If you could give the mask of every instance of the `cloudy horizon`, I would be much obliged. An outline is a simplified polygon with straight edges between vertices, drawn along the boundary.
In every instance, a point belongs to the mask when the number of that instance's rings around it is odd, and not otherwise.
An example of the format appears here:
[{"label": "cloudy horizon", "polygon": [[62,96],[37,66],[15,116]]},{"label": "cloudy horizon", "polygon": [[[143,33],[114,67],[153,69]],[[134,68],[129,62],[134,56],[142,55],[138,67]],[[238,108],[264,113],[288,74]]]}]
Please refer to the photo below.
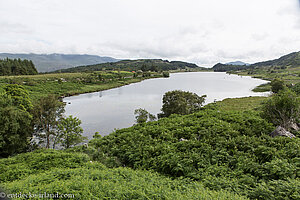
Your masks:
[{"label": "cloudy horizon", "polygon": [[251,63],[277,58],[283,55],[300,50],[300,0],[255,0],[249,1],[243,0],[211,1],[197,0],[165,0],[161,1],[129,0],[124,1],[120,0],[87,0],[83,1],[77,0],[0,0],[0,17],[0,53],[36,53],[49,54],[53,53],[74,54],[87,54],[113,57],[119,59],[157,58],[172,60],[179,60],[196,63],[200,66],[209,67],[219,62],[241,61]]}]

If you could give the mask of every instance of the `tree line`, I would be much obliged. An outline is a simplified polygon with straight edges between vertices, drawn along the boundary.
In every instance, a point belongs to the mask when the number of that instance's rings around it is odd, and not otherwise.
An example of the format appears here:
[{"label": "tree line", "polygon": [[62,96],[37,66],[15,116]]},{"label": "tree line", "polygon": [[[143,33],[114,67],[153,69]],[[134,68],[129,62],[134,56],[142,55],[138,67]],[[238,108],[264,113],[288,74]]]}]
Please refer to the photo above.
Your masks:
[{"label": "tree line", "polygon": [[33,75],[38,74],[38,72],[33,63],[31,60],[11,59],[5,58],[7,59],[0,59],[0,76],[15,75]]},{"label": "tree line", "polygon": [[63,116],[65,104],[59,100],[55,95],[50,95],[41,98],[33,104],[32,103],[27,90],[23,86],[15,84],[9,84],[4,87],[4,92],[0,93],[0,157],[6,157],[33,150],[42,146],[49,148],[55,148],[58,143],[61,147],[68,148],[80,143],[86,138],[82,136],[83,131],[80,126],[81,122],[78,118],[70,116],[66,117]]}]

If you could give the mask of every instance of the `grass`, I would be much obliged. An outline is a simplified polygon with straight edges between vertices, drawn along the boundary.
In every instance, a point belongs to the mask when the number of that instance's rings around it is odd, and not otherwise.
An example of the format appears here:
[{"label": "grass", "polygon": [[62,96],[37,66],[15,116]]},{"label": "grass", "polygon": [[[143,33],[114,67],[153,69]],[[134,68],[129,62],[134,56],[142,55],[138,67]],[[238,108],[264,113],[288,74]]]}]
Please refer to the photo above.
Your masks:
[{"label": "grass", "polygon": [[70,96],[85,93],[93,92],[110,89],[137,82],[150,78],[162,77],[162,74],[158,73],[152,72],[150,76],[143,77],[142,74],[137,75],[131,72],[123,71],[119,72],[115,71],[108,71],[110,72],[78,73],[67,73],[45,74],[34,75],[14,76],[0,76],[0,92],[2,87],[7,84],[21,84],[29,91],[30,97],[34,102],[41,97],[46,96],[49,94],[54,94],[60,96]]},{"label": "grass", "polygon": [[241,98],[231,98],[225,99],[221,101],[216,102],[216,104],[219,108],[220,109],[226,111],[238,111],[253,110],[257,110],[261,105],[261,103],[267,99],[269,98],[265,97],[243,97]]}]

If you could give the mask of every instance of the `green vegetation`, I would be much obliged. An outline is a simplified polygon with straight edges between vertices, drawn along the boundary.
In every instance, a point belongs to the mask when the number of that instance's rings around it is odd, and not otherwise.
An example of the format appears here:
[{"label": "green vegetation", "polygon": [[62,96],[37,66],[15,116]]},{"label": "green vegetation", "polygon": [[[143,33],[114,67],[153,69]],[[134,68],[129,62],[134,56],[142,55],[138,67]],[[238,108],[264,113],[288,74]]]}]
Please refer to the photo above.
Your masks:
[{"label": "green vegetation", "polygon": [[219,72],[234,71],[246,69],[248,69],[251,67],[247,65],[232,65],[228,64],[216,63],[218,64],[214,65],[212,69],[216,72]]},{"label": "green vegetation", "polygon": [[140,70],[144,72],[149,71],[162,71],[179,70],[177,69],[186,70],[208,70],[205,68],[201,68],[194,64],[178,61],[173,61],[169,62],[168,60],[154,59],[141,59],[139,60],[123,60],[116,62],[105,63],[93,65],[81,66],[73,68],[65,69],[61,70],[61,72],[80,72],[91,71],[112,70],[116,70],[118,69],[126,71],[136,71]]},{"label": "green vegetation", "polygon": [[35,132],[35,135],[39,138],[40,142],[45,142],[46,144],[46,148],[50,148],[50,145],[51,137],[55,137],[57,132],[58,125],[63,113],[64,113],[64,103],[57,100],[56,96],[52,95],[48,95],[47,97],[43,97],[36,103],[34,107],[33,114],[34,120],[33,120]]},{"label": "green vegetation", "polygon": [[275,79],[271,81],[270,86],[271,84],[271,90],[273,93],[277,93],[282,90],[285,89],[286,85],[285,87],[284,81],[281,80],[277,78],[275,78]]},{"label": "green vegetation", "polygon": [[136,72],[136,73],[124,71],[105,71],[101,72],[81,73],[69,73],[47,74],[32,75],[20,76],[0,76],[0,90],[8,84],[17,84],[21,85],[29,91],[30,98],[34,101],[46,96],[49,94],[53,94],[57,96],[70,96],[78,94],[99,91],[118,87],[132,83],[138,82],[147,79],[152,78],[163,77],[162,73],[152,72],[142,73],[144,72]]},{"label": "green vegetation", "polygon": [[8,88],[10,92],[14,91],[19,93],[14,93],[12,97],[9,93],[0,93],[0,154],[0,158],[20,153],[25,152],[29,149],[30,143],[30,139],[32,135],[33,130],[31,124],[32,116],[29,110],[31,104],[27,101],[28,95],[24,89],[15,85]]},{"label": "green vegetation", "polygon": [[262,108],[264,117],[265,118],[267,119],[275,125],[279,125],[287,130],[289,130],[298,122],[300,114],[300,100],[295,93],[287,89],[281,89],[283,90],[279,90],[277,94],[273,95],[274,96],[264,103],[263,110]]},{"label": "green vegetation", "polygon": [[230,71],[234,71],[247,70],[249,74],[252,74],[259,70],[267,70],[272,73],[277,73],[278,69],[279,71],[284,70],[290,68],[299,68],[300,66],[300,52],[294,52],[274,60],[271,60],[263,62],[259,62],[254,64],[248,65],[231,65],[219,63],[215,65],[212,69],[215,71],[219,71],[223,72]]},{"label": "green vegetation", "polygon": [[59,143],[60,144],[66,149],[67,149],[78,144],[82,142],[87,138],[82,136],[83,132],[83,130],[80,126],[82,121],[77,118],[70,115],[69,117],[60,119],[60,121],[58,125],[58,133],[55,138],[55,143]]},{"label": "green vegetation", "polygon": [[[285,87],[285,82],[274,81],[268,86],[278,93],[267,98],[259,97],[228,99],[202,107],[205,97],[188,92],[180,91],[167,92],[163,97],[162,118],[157,121],[150,121],[154,118],[144,109],[135,110],[137,124],[132,127],[118,130],[105,137],[96,134],[88,144],[76,146],[83,139],[81,135],[80,120],[72,117],[62,118],[63,104],[58,101],[56,96],[47,94],[68,95],[96,89],[116,86],[153,77],[166,77],[160,70],[160,65],[145,64],[147,59],[134,66],[132,61],[128,62],[134,67],[141,67],[141,71],[133,72],[119,71],[129,69],[125,61],[113,71],[106,71],[64,74],[50,74],[30,76],[4,76],[0,78],[0,126],[0,143],[1,157],[10,157],[0,159],[0,183],[11,194],[23,193],[71,194],[77,199],[232,199],[295,200],[300,198],[299,162],[300,148],[299,131],[293,130],[294,138],[268,136],[278,124],[288,129],[299,120],[299,97],[295,95],[300,91],[300,84],[288,84],[296,94]],[[30,144],[34,131],[41,134],[39,139],[45,138],[45,145],[48,149],[52,140],[54,146],[60,143],[66,150],[52,150],[40,149],[31,151],[38,146]],[[260,73],[267,68],[253,68],[251,72],[246,69],[239,72],[250,74]],[[278,70],[296,69],[295,65]],[[154,60],[169,65],[173,62]],[[286,77],[271,77],[281,79],[286,82]],[[177,62],[173,65],[182,65]],[[185,68],[183,64],[180,68]],[[33,151],[29,153],[21,152]]]},{"label": "green vegetation", "polygon": [[[59,195],[67,194],[76,199],[162,199],[171,200],[176,199],[180,200],[185,199],[196,199],[241,200],[247,198],[225,191],[212,191],[204,188],[201,183],[196,182],[185,179],[174,180],[170,178],[162,176],[157,173],[138,170],[134,170],[127,168],[121,168],[109,169],[102,164],[97,162],[89,162],[89,158],[86,154],[78,153],[69,153],[61,151],[47,150],[42,150],[23,154],[10,158],[0,160],[0,180],[2,184],[6,189],[8,194],[39,194],[54,194],[59,193]],[[40,198],[30,198],[34,200]]]},{"label": "green vegetation", "polygon": [[170,91],[165,93],[163,97],[163,103],[162,110],[161,108],[162,113],[159,113],[158,116],[159,118],[163,117],[167,117],[171,115],[172,114],[179,114],[184,115],[193,113],[200,110],[201,107],[205,101],[205,99],[206,95],[201,96],[201,97],[194,93],[178,90],[173,90],[175,91]]},{"label": "green vegetation", "polygon": [[[251,65],[242,65],[244,66],[232,65],[234,66],[219,63],[212,68],[215,71],[225,71],[231,73],[238,74],[244,76],[251,76],[255,78],[259,78],[271,81],[276,79],[277,81],[273,83],[279,84],[275,87],[280,86],[280,80],[282,81],[290,88],[295,91],[298,89],[292,89],[299,83],[300,85],[300,52],[295,52],[290,54],[283,56],[277,59],[263,62],[256,63]],[[257,87],[252,91],[257,92],[263,92],[271,90],[271,84],[264,84]],[[276,88],[274,91],[276,92]]]},{"label": "green vegetation", "polygon": [[0,76],[15,75],[31,75],[36,74],[38,73],[33,63],[29,60],[13,59],[14,60],[10,59],[6,58],[7,59],[0,60]]},{"label": "green vegetation", "polygon": [[276,78],[279,79],[283,80],[287,85],[294,84],[300,82],[299,71],[300,73],[300,52],[295,52],[281,57],[278,59],[263,62],[257,63],[247,66],[247,68],[238,70],[225,70],[231,73],[236,73],[240,75],[249,75],[256,78],[261,78],[266,80],[270,80],[270,81]]},{"label": "green vegetation", "polygon": [[116,160],[115,165],[126,166],[135,169],[142,169],[153,170],[172,177],[180,177],[189,178],[200,182],[206,187],[213,190],[219,190],[223,189],[247,196],[252,199],[299,199],[298,191],[300,184],[298,175],[300,146],[299,139],[281,138],[273,138],[268,135],[275,127],[260,117],[259,113],[252,111],[241,112],[217,110],[219,109],[212,107],[193,114],[184,116],[176,115],[153,122],[136,125],[130,128],[118,130],[110,135],[90,141],[90,145],[94,146],[97,150],[93,157],[96,160]]},{"label": "green vegetation", "polygon": [[271,91],[271,87],[270,83],[265,83],[267,84],[262,84],[256,87],[251,91],[255,92],[264,92]]},{"label": "green vegetation", "polygon": [[138,123],[144,123],[148,121],[154,121],[156,119],[155,115],[154,115],[150,113],[146,110],[141,108],[137,109],[134,112],[137,124]]},{"label": "green vegetation", "polygon": [[[226,111],[241,111],[254,110],[258,110],[261,106],[262,102],[269,98],[265,97],[243,97],[241,98],[230,98],[219,101],[215,103],[217,105],[218,109]],[[208,105],[204,107],[209,107],[213,105],[214,104],[208,104]]]}]

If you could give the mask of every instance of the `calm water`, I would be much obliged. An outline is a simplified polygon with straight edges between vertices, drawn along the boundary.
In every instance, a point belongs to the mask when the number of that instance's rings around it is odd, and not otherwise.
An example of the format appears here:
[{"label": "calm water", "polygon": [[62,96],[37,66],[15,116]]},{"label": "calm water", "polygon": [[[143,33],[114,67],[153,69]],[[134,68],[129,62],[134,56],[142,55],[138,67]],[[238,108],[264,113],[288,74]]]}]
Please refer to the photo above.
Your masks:
[{"label": "calm water", "polygon": [[207,95],[206,104],[217,100],[221,100],[226,98],[252,96],[260,96],[269,94],[267,93],[255,93],[250,91],[255,87],[267,81],[245,77],[218,72],[192,72],[190,73],[181,73],[171,74],[169,78],[165,78],[151,79],[114,89],[75,96],[65,98],[64,101],[70,103],[66,107],[66,115],[72,115],[81,119],[84,131],[84,135],[91,138],[96,131],[102,135],[106,135],[110,133],[115,129],[129,127],[135,123],[134,110],[138,108],[144,108],[148,111],[153,114],[159,113],[162,105],[162,97],[165,92],[173,90],[179,90],[190,91],[202,95]]}]

